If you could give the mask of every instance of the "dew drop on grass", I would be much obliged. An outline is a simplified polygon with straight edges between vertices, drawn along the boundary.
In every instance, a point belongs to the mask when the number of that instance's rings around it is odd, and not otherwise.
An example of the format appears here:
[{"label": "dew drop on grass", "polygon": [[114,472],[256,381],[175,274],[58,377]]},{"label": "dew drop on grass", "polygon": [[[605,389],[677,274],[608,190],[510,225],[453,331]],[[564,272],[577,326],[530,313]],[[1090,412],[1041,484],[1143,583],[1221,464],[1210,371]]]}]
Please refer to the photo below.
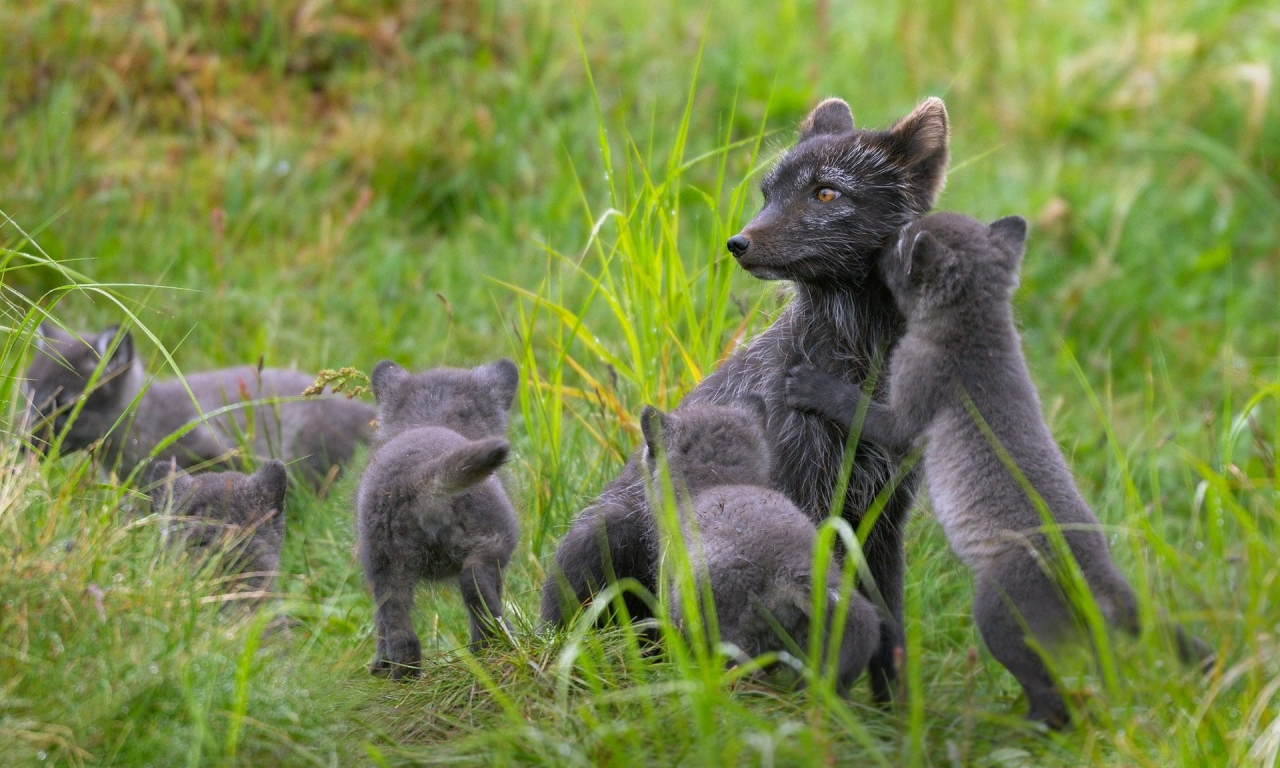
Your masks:
[{"label": "dew drop on grass", "polygon": [[1202,550],[1205,544],[1201,541],[1197,541],[1195,544],[1195,549],[1198,550]]},{"label": "dew drop on grass", "polygon": [[113,581],[116,583],[122,583],[124,580],[124,574],[121,572],[117,572],[113,577]]},{"label": "dew drop on grass", "polygon": [[149,672],[154,675],[158,675],[160,670],[159,665],[153,662],[148,667]]},{"label": "dew drop on grass", "polygon": [[37,752],[37,759],[40,761],[45,761],[47,758],[47,753],[42,750]]},{"label": "dew drop on grass", "polygon": [[282,177],[288,174],[291,169],[291,165],[287,160],[281,159],[275,164],[275,171],[277,175]]}]

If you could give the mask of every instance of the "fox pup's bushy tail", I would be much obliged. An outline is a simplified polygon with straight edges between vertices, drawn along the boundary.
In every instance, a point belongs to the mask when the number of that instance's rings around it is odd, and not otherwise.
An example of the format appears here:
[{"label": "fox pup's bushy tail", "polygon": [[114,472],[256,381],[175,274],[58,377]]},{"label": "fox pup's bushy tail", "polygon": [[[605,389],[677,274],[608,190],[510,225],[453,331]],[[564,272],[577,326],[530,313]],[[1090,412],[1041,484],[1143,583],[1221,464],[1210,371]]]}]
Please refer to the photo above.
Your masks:
[{"label": "fox pup's bushy tail", "polygon": [[453,495],[463,491],[487,478],[507,460],[509,452],[509,442],[501,438],[485,438],[471,441],[428,464],[424,469],[425,486],[429,492],[438,495]]}]

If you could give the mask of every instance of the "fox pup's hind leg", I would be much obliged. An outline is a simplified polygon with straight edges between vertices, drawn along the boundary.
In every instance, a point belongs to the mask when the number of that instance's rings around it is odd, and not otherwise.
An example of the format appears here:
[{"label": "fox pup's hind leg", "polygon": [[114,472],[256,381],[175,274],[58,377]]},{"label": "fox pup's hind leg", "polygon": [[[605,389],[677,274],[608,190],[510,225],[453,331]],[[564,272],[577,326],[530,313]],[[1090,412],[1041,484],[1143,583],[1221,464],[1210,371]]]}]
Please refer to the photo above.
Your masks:
[{"label": "fox pup's hind leg", "polygon": [[1034,637],[1043,649],[1071,632],[1073,625],[1070,612],[1059,587],[1026,550],[1019,548],[1007,552],[977,575],[974,604],[974,617],[984,641],[992,655],[1013,674],[1023,688],[1030,705],[1028,717],[1057,730],[1070,724],[1070,716],[1063,696],[1038,650],[1027,643],[1028,634]]},{"label": "fox pup's hind leg", "polygon": [[383,573],[371,578],[376,603],[375,624],[378,637],[376,655],[370,669],[373,675],[398,679],[408,676],[415,676],[420,673],[421,651],[420,641],[413,628],[411,618],[414,593],[414,580],[409,574]]},{"label": "fox pup's hind leg", "polygon": [[498,560],[491,556],[473,556],[465,561],[459,579],[461,592],[470,617],[470,629],[471,649],[476,649],[491,639],[501,635],[502,611],[501,597],[503,581],[501,567]]}]

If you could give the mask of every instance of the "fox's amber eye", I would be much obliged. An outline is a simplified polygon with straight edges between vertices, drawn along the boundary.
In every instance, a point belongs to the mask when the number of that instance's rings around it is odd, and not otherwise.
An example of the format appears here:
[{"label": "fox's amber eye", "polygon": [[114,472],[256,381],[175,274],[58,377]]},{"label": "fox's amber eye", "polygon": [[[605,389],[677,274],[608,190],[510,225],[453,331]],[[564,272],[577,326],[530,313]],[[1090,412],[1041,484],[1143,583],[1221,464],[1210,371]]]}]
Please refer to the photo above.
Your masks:
[{"label": "fox's amber eye", "polygon": [[819,202],[828,203],[840,197],[841,192],[829,187],[824,187],[817,190],[815,197]]}]

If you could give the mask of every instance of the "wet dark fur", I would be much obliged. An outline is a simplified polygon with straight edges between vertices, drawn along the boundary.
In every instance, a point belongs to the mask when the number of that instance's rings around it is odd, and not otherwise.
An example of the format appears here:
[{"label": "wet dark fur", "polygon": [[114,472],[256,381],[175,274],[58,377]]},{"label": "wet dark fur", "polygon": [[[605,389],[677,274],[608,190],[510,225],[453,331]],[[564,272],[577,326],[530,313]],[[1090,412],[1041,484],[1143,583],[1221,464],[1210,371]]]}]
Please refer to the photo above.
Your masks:
[{"label": "wet dark fur", "polygon": [[[694,568],[696,589],[699,597],[709,582],[721,641],[733,644],[746,659],[788,650],[788,642],[807,650],[812,622],[813,559],[817,531],[812,520],[779,492],[768,487],[772,468],[763,426],[767,414],[763,401],[755,397],[756,408],[703,404],[686,406],[667,416],[650,407],[641,415],[649,465],[654,473],[655,509],[662,509],[661,455],[665,457],[679,505],[682,532]],[[837,690],[843,694],[864,671],[879,639],[880,618],[867,598],[854,591],[846,613],[834,670]],[[818,587],[828,595],[826,617],[834,618],[840,599],[840,564],[829,562],[825,584]],[[681,600],[673,587],[670,603],[677,624],[681,621]],[[820,652],[825,659],[834,626],[827,625]]]},{"label": "wet dark fur", "polygon": [[[101,440],[106,465],[129,475],[166,437],[200,418],[192,394],[204,413],[246,400],[298,397],[312,382],[312,377],[299,371],[242,367],[189,374],[186,379],[190,394],[178,378],[151,382],[131,412],[129,408],[148,378],[130,335],[111,328],[87,340],[73,336],[47,323],[42,327],[24,388],[28,403],[29,441],[36,450],[46,450],[56,434],[68,428],[60,449],[66,452],[86,449]],[[318,486],[335,466],[344,466],[370,434],[374,412],[370,405],[341,396],[328,396],[236,409],[201,423],[157,454],[158,464],[176,460],[178,467],[230,466],[226,458],[241,445],[239,436],[252,434],[251,447],[258,457],[283,459],[308,482]],[[84,406],[67,428],[74,405],[84,395]],[[85,395],[94,373],[101,366],[96,385]],[[110,352],[110,358],[101,365],[102,356]]]},{"label": "wet dark fur", "polygon": [[473,646],[492,635],[501,621],[503,573],[518,540],[518,521],[495,471],[508,457],[507,415],[518,386],[518,370],[509,359],[490,365],[468,370],[441,368],[412,375],[391,361],[379,362],[370,377],[378,406],[378,434],[358,491],[357,522],[360,558],[376,603],[377,650],[371,673],[396,678],[417,674],[422,650],[411,620],[414,590],[419,581],[457,578],[470,618],[470,633]]},{"label": "wet dark fur", "polygon": [[[815,365],[848,382],[861,385],[872,365],[902,333],[903,323],[889,293],[873,269],[874,257],[903,225],[927,213],[944,180],[947,157],[947,117],[941,101],[931,98],[888,131],[856,130],[847,104],[834,98],[819,105],[801,127],[799,140],[762,182],[765,205],[738,237],[736,255],[741,265],[760,278],[794,280],[795,297],[776,322],[690,392],[684,403],[731,403],[747,392],[759,393],[768,405],[770,449],[775,461],[772,483],[816,522],[828,515],[846,438],[845,431],[824,418],[795,411],[785,404],[784,380],[789,366],[799,360]],[[561,542],[543,595],[542,617],[559,624],[611,578],[633,577],[651,590],[655,588],[656,535],[645,505],[642,468],[633,457],[620,474],[576,520]],[[898,486],[872,530],[864,548],[875,584],[861,587],[883,603],[887,616],[871,667],[872,690],[878,701],[889,699],[894,677],[894,649],[902,645],[901,615],[905,563],[901,539],[916,484],[909,477]],[[843,514],[856,527],[876,496],[890,482],[900,458],[879,446],[863,443],[858,449]],[[819,203],[814,194],[823,187],[835,188],[841,195],[831,202]],[[645,603],[635,599],[628,604],[632,615],[646,615]]]}]

